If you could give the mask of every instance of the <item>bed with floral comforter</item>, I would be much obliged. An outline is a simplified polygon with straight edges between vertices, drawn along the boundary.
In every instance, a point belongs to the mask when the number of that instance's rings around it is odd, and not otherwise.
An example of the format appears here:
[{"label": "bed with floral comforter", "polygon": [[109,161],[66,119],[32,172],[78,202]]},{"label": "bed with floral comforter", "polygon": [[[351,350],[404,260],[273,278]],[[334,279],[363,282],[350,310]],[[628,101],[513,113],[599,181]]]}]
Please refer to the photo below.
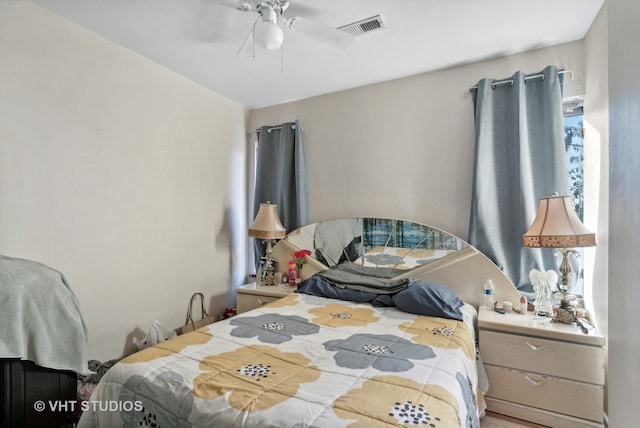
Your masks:
[{"label": "bed with floral comforter", "polygon": [[296,293],[263,307],[211,325],[131,355],[113,367],[103,378],[89,401],[85,405],[79,427],[279,427],[454,427],[478,427],[481,393],[478,388],[478,370],[473,323],[476,312],[469,304],[462,307],[463,321],[405,313],[394,307],[375,307],[368,304]]}]

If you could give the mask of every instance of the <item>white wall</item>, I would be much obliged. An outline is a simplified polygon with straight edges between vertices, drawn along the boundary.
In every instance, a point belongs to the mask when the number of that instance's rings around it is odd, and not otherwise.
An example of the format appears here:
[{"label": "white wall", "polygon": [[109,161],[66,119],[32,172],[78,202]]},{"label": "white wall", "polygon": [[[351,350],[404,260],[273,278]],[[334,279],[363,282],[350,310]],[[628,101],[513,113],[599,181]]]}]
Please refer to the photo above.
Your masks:
[{"label": "white wall", "polygon": [[363,87],[285,104],[250,111],[249,129],[254,130],[260,126],[299,119],[304,127],[304,140],[310,195],[310,221],[339,217],[361,215],[404,218],[432,224],[466,239],[470,206],[474,144],[473,102],[468,88],[484,77],[505,78],[520,70],[529,73],[537,72],[551,64],[574,71],[576,81],[570,82],[568,92],[581,92],[579,81],[584,81],[583,64],[583,43],[579,41],[554,47]]},{"label": "white wall", "polygon": [[613,428],[637,425],[640,390],[640,371],[638,363],[640,352],[640,335],[638,331],[637,319],[640,266],[638,262],[638,237],[640,233],[640,137],[640,82],[638,72],[640,68],[640,52],[637,48],[637,42],[640,38],[640,3],[636,0],[608,0],[609,126],[610,157],[609,170],[610,189],[609,236],[609,318],[608,322],[609,366],[609,426]]},{"label": "white wall", "polygon": [[585,210],[584,223],[591,231],[597,231],[597,247],[585,248],[584,266],[586,282],[592,283],[592,295],[589,300],[593,302],[594,312],[597,316],[596,322],[601,333],[607,337],[608,295],[607,279],[608,275],[608,234],[609,208],[608,192],[609,184],[608,167],[609,133],[608,94],[607,8],[605,3],[585,38],[585,69],[586,77],[585,86],[584,111],[585,137],[584,141],[585,153],[584,157],[585,173]]},{"label": "white wall", "polygon": [[[608,87],[607,7],[605,3],[584,40],[585,50],[585,92],[584,103],[585,113],[584,118],[585,136],[584,140],[585,194],[585,208],[584,223],[591,231],[597,231],[597,247],[584,248],[584,258],[583,263],[585,283],[585,300],[590,306],[591,312],[601,334],[608,338],[608,264],[609,242],[608,224],[609,218],[609,179],[608,161],[609,140]],[[605,386],[605,413],[608,412],[607,386]]]},{"label": "white wall", "polygon": [[234,219],[244,219],[245,109],[135,54],[27,2],[0,2],[0,254],[36,260],[63,271],[79,298],[89,330],[89,357],[103,360],[116,357],[133,349],[132,340],[157,319],[172,329],[184,323],[187,302],[194,291],[203,291],[207,297],[214,297],[213,312],[221,312],[233,299],[229,283],[242,281],[240,264],[247,228]]}]

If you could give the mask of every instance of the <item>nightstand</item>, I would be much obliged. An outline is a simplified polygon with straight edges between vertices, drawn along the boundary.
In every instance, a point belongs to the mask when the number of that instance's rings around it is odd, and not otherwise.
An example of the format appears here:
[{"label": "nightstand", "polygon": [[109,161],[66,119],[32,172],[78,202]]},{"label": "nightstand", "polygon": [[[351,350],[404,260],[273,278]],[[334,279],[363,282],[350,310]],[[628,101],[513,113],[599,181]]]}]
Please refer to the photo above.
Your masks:
[{"label": "nightstand", "polygon": [[251,283],[242,286],[236,289],[237,297],[236,305],[238,314],[251,310],[284,297],[294,292],[297,288],[287,285],[265,286],[258,285],[255,283]]},{"label": "nightstand", "polygon": [[480,308],[478,322],[480,351],[489,379],[489,389],[485,397],[488,410],[555,428],[576,427],[603,427],[603,420],[605,339],[593,329],[586,335],[577,325],[537,321],[532,311],[524,315],[515,312],[503,314]]}]

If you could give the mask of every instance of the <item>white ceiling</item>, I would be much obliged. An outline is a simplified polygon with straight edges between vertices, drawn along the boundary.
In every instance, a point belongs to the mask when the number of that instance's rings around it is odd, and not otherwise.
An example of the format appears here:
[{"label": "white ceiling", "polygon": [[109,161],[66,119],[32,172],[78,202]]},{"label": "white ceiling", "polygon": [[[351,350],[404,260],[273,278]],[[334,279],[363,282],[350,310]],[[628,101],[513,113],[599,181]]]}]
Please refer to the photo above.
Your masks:
[{"label": "white ceiling", "polygon": [[[242,12],[205,0],[32,0],[37,4],[61,16],[184,76],[248,108],[267,106],[374,83],[576,40],[584,38],[604,0],[292,0],[285,16],[300,16],[337,27],[380,14],[387,28],[357,37],[352,46],[344,50],[331,47],[285,28],[284,52],[253,49],[250,39],[241,51],[237,54],[258,15],[253,12]],[[255,4],[256,0],[245,0]]]}]

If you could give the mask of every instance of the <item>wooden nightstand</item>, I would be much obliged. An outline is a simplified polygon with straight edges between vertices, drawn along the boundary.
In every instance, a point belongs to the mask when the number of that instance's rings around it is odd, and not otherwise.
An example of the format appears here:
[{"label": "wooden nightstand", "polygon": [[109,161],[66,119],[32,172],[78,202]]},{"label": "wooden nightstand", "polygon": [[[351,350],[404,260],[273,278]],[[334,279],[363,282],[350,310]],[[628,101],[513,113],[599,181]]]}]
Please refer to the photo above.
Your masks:
[{"label": "wooden nightstand", "polygon": [[260,286],[255,283],[251,283],[242,286],[236,289],[237,295],[237,313],[239,314],[261,306],[287,296],[295,291],[297,287],[292,287],[288,285],[266,286]]},{"label": "wooden nightstand", "polygon": [[478,322],[480,351],[489,379],[489,389],[485,397],[488,410],[556,428],[575,427],[603,427],[603,419],[605,339],[593,329],[586,335],[574,324],[549,323],[542,324],[531,311],[526,315],[515,313],[501,314],[480,308]]}]

